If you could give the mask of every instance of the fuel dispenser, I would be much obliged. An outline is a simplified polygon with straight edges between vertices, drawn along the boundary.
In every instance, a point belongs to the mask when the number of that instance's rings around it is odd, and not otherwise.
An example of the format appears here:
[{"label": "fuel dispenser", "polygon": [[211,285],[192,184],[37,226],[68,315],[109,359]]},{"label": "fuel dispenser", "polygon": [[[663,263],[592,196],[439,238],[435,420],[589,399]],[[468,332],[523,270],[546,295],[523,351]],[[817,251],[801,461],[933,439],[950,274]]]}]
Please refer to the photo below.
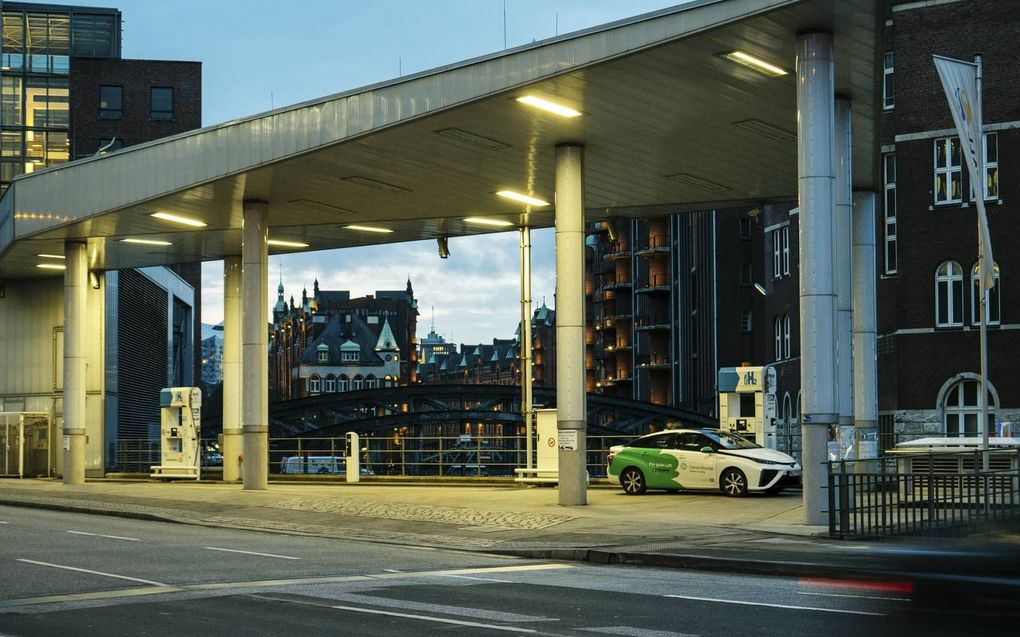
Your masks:
[{"label": "fuel dispenser", "polygon": [[346,449],[345,453],[346,457],[346,482],[350,483],[359,482],[360,478],[360,436],[355,432],[346,432]]},{"label": "fuel dispenser", "polygon": [[160,430],[161,448],[161,465],[151,467],[151,478],[193,478],[198,480],[200,476],[200,453],[201,389],[193,387],[163,388],[160,393],[160,404],[161,426]]},{"label": "fuel dispenser", "polygon": [[718,384],[720,428],[741,435],[764,447],[776,449],[776,424],[777,408],[775,391],[776,387],[776,371],[772,366],[756,367],[745,367],[720,368],[718,375]]}]

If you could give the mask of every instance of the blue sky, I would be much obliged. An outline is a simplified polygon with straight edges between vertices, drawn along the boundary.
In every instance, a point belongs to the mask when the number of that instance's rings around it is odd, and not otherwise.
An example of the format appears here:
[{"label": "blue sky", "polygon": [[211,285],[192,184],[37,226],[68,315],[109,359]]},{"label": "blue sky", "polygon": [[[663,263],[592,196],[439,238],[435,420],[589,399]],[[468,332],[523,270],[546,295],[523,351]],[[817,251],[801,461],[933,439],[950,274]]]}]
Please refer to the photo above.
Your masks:
[{"label": "blue sky", "polygon": [[[203,63],[203,125],[209,125],[502,50],[523,44],[677,4],[684,0],[360,0],[305,0],[299,3],[262,0],[134,0],[106,1],[76,0],[76,5],[117,6],[123,13],[123,54],[125,58],[195,60]],[[420,307],[419,335],[427,333],[434,309],[436,331],[455,342],[475,343],[513,336],[519,315],[518,237],[517,232],[450,240],[451,258],[440,260],[432,241],[271,257],[270,302],[274,304],[281,271],[287,295],[298,297],[318,277],[321,289],[349,289],[355,297],[381,289],[403,289],[410,275]],[[551,229],[533,232],[533,300],[554,305],[554,240]],[[203,322],[222,321],[222,262],[203,265]]]}]

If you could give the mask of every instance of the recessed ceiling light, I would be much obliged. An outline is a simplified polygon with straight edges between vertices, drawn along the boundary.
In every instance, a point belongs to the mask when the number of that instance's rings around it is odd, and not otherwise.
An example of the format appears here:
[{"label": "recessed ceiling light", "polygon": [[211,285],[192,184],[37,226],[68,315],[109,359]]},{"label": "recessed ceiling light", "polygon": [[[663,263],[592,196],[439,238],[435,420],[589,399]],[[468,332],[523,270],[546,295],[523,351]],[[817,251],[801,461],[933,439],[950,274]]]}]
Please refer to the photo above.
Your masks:
[{"label": "recessed ceiling light", "polygon": [[509,227],[514,225],[515,223],[501,219],[485,217],[468,217],[463,219],[464,223],[496,227]]},{"label": "recessed ceiling light", "polygon": [[563,117],[571,118],[580,116],[582,113],[575,109],[532,95],[528,95],[516,98],[518,102],[532,106]]},{"label": "recessed ceiling light", "polygon": [[43,253],[40,253],[36,255],[41,258],[45,258],[58,259],[64,260],[66,257],[62,255]]},{"label": "recessed ceiling light", "polygon": [[205,222],[191,218],[163,212],[151,213],[151,217],[163,220],[190,226],[195,227],[204,227],[208,225]]},{"label": "recessed ceiling light", "polygon": [[66,266],[62,264],[45,263],[41,263],[36,265],[37,268],[44,269],[61,270],[65,270]]},{"label": "recessed ceiling light", "polygon": [[779,77],[787,75],[789,72],[785,69],[741,50],[734,50],[720,54],[723,57],[743,66],[750,68],[760,73],[773,77]]},{"label": "recessed ceiling light", "polygon": [[147,245],[162,246],[169,246],[173,244],[167,241],[159,240],[144,239],[134,238],[126,238],[121,240],[121,242],[127,243]]},{"label": "recessed ceiling light", "polygon": [[345,225],[344,228],[351,230],[367,232],[380,233],[392,233],[394,230],[386,228],[372,226],[356,225]]},{"label": "recessed ceiling light", "polygon": [[305,248],[309,247],[309,244],[301,242],[292,241],[275,239],[268,239],[267,244],[271,246],[285,247],[300,248]]},{"label": "recessed ceiling light", "polygon": [[542,207],[551,205],[550,203],[543,200],[513,191],[506,190],[502,190],[495,193],[497,195],[504,198],[535,206]]}]

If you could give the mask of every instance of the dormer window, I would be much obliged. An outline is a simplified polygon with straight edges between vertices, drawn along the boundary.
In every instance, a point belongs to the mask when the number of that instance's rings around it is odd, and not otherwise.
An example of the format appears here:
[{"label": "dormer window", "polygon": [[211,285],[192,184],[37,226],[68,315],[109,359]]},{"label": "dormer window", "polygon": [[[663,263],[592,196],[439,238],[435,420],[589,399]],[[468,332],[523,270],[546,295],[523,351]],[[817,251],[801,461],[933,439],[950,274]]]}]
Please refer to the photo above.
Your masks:
[{"label": "dormer window", "polygon": [[318,354],[318,362],[323,363],[327,362],[328,360],[328,351],[319,351]]},{"label": "dormer window", "polygon": [[347,362],[357,362],[359,359],[359,352],[355,351],[345,351],[342,355],[342,361]]}]

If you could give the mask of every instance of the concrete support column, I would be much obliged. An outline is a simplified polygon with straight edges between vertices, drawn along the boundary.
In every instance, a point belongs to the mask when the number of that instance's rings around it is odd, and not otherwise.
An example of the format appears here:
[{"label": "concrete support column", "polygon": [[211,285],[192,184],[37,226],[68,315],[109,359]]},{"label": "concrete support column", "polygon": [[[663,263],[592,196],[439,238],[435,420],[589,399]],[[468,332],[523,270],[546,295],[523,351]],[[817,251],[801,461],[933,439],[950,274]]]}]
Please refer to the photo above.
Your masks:
[{"label": "concrete support column", "polygon": [[852,343],[853,321],[852,272],[852,234],[851,103],[849,99],[837,97],[835,101],[836,178],[834,241],[836,306],[836,389],[838,420],[840,441],[852,433],[853,417],[853,372]]},{"label": "concrete support column", "polygon": [[243,433],[243,455],[242,470],[243,488],[247,490],[267,489],[268,479],[268,299],[268,203],[261,201],[245,201],[243,205],[241,296],[242,349],[241,364],[241,421]]},{"label": "concrete support column", "polygon": [[532,310],[531,271],[531,237],[530,228],[526,226],[520,229],[520,263],[521,289],[520,372],[522,395],[521,409],[526,431],[526,460],[525,467],[529,469],[533,468],[533,420],[532,337],[531,320]]},{"label": "concrete support column", "polygon": [[[876,192],[859,191],[855,193],[853,215],[853,325],[855,457],[859,459],[874,459],[877,453],[878,403],[877,376],[877,320],[876,265],[877,261],[876,242]],[[867,445],[862,449],[861,441],[875,441],[876,445]]]},{"label": "concrete support column", "polygon": [[69,485],[83,484],[85,479],[86,397],[87,290],[88,281],[87,244],[82,241],[66,241],[64,247],[65,260],[64,283],[63,419],[62,433],[63,465],[62,482]]},{"label": "concrete support column", "polygon": [[556,262],[556,356],[557,424],[559,444],[559,504],[566,506],[585,505],[587,501],[586,448],[586,413],[584,323],[584,215],[583,192],[583,145],[560,145],[556,147],[555,204]]},{"label": "concrete support column", "polygon": [[833,37],[828,32],[806,32],[797,36],[798,173],[800,216],[800,292],[802,416],[802,456],[805,524],[826,525],[828,504],[824,462],[827,457],[828,426],[838,421],[835,391],[835,300],[833,265],[833,227],[835,211],[834,82]]},{"label": "concrete support column", "polygon": [[223,434],[222,454],[223,458],[223,482],[235,482],[240,479],[240,456],[242,452],[242,433],[240,413],[242,401],[241,388],[241,308],[242,258],[238,256],[229,256],[224,259],[224,316],[222,368],[223,378],[222,390],[223,402],[222,414]]}]

